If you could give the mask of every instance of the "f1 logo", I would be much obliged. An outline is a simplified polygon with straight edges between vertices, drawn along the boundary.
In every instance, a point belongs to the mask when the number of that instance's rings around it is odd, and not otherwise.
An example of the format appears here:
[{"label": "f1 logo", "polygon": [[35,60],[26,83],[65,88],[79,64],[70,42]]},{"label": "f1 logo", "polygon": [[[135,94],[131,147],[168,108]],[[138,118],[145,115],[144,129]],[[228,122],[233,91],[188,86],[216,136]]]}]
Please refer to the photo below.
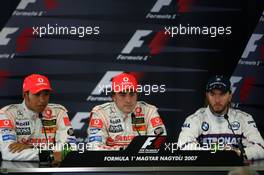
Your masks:
[{"label": "f1 logo", "polygon": [[252,34],[252,35],[242,55],[242,58],[248,58],[248,57],[250,53],[251,52],[255,52],[255,51],[257,47],[258,46],[254,43],[257,41],[261,39],[263,35],[264,34]]},{"label": "f1 logo", "polygon": [[111,87],[111,81],[112,77],[113,77],[121,73],[124,73],[121,71],[107,71],[103,78],[101,80],[96,86],[94,90],[92,91],[92,95],[99,95],[103,92],[105,88],[110,87]]},{"label": "f1 logo", "polygon": [[37,1],[35,0],[21,0],[19,4],[16,9],[18,10],[22,10],[26,8],[27,7],[29,3],[34,3]]},{"label": "f1 logo", "polygon": [[157,1],[151,10],[151,12],[159,12],[163,6],[169,6],[172,1],[173,0],[157,0]]},{"label": "f1 logo", "polygon": [[141,38],[146,36],[150,34],[153,31],[149,30],[137,30],[135,33],[124,48],[121,53],[126,54],[132,53],[130,52],[136,47],[141,47],[144,42],[145,41],[141,40]]},{"label": "f1 logo", "polygon": [[237,87],[234,86],[234,85],[242,80],[242,77],[234,76],[233,75],[230,79],[231,84],[232,88],[230,89],[232,89],[232,93],[234,94],[237,88]]},{"label": "f1 logo", "polygon": [[89,118],[90,114],[90,112],[77,112],[77,113],[73,118],[71,121],[71,123],[74,129],[81,130],[84,126],[85,125],[85,121]]},{"label": "f1 logo", "polygon": [[19,28],[15,27],[5,27],[1,30],[0,35],[0,45],[7,45],[10,40],[10,38],[7,38],[7,36],[16,32]]},{"label": "f1 logo", "polygon": [[146,147],[151,145],[153,141],[156,137],[148,137],[144,144],[143,143],[142,149],[146,149]]}]

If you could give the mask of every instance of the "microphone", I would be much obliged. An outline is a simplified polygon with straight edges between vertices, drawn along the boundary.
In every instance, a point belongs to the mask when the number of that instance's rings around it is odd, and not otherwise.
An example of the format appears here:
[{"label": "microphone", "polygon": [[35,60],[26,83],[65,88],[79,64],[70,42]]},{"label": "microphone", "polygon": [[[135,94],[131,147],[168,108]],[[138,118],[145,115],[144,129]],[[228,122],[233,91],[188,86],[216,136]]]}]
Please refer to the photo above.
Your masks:
[{"label": "microphone", "polygon": [[[134,112],[131,114],[132,122],[135,126],[135,128],[137,132],[138,136],[141,136],[140,131],[139,133],[138,127],[136,123],[136,117],[134,113]],[[133,122],[134,120],[134,124]]]},{"label": "microphone", "polygon": [[240,158],[244,161],[248,160],[247,156],[246,156],[244,148],[242,142],[242,138],[241,138],[240,142],[236,136],[234,131],[232,127],[228,118],[230,117],[226,114],[225,113],[224,117],[227,121],[228,122],[228,126],[229,126],[232,132],[235,137],[236,140],[238,144],[239,149],[241,153],[240,154]]},{"label": "microphone", "polygon": [[47,149],[48,155],[48,161],[50,164],[51,165],[52,164],[53,156],[51,149],[50,151],[49,149],[49,145],[46,129],[44,125],[43,118],[43,117],[42,113],[39,113],[39,117],[41,121],[43,130],[44,130],[45,140],[46,138],[46,143],[48,147],[48,151]]}]

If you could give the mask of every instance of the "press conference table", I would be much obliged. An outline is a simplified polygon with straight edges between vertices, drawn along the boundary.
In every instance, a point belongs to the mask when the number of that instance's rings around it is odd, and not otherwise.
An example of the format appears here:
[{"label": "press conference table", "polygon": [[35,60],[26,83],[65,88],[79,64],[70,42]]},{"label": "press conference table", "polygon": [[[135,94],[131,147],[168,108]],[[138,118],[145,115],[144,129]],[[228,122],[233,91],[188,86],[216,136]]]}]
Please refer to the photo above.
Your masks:
[{"label": "press conference table", "polygon": [[[27,172],[36,173],[44,172],[59,173],[70,172],[103,173],[134,174],[151,174],[155,173],[162,174],[169,174],[175,172],[180,172],[184,174],[183,172],[188,172],[191,174],[198,174],[197,172],[203,172],[203,175],[207,172],[217,172],[226,174],[226,172],[236,167],[245,165],[241,158],[233,151],[217,151],[213,153],[210,151],[188,151],[176,150],[174,151],[167,149],[168,143],[173,143],[173,140],[166,139],[163,137],[156,138],[157,142],[153,142],[154,144],[145,147],[146,140],[151,137],[136,137],[131,143],[127,149],[120,151],[84,151],[86,152],[74,151],[70,152],[62,162],[59,167],[51,167],[43,162],[25,162],[5,161],[1,161],[1,173],[16,173],[20,172],[29,173]],[[264,172],[264,160],[254,160],[256,161],[251,161],[246,164],[257,170]],[[157,147],[157,143],[159,143],[159,147]]]},{"label": "press conference table", "polygon": [[[218,162],[218,160],[213,161],[210,157],[205,158],[202,156],[207,155],[197,151],[197,155],[193,152],[188,154],[196,155],[201,158],[206,160],[202,162],[198,162],[188,163],[190,162],[175,163],[161,162],[157,161],[156,163],[152,161],[136,162],[121,162],[123,161],[115,162],[98,162],[106,157],[110,156],[111,157],[117,153],[110,152],[109,154],[102,152],[98,153],[94,152],[88,152],[81,154],[73,152],[62,162],[60,167],[51,167],[47,165],[39,164],[39,162],[30,162],[8,161],[1,161],[1,173],[42,173],[46,172],[57,173],[73,172],[100,173],[114,173],[125,174],[129,173],[134,174],[146,174],[150,173],[159,172],[159,174],[168,174],[174,172],[196,172],[197,175],[197,171],[202,172],[207,172],[218,171],[221,175],[221,172],[226,175],[226,172],[239,166],[239,162],[232,162],[232,156],[226,159],[230,159],[229,163],[224,160],[226,162]],[[250,166],[259,171],[264,171],[264,160],[258,160],[250,163],[249,167]],[[220,156],[226,158],[229,153],[219,153],[218,155],[214,155],[217,159]],[[179,152],[174,154],[180,154],[184,155],[185,153]],[[118,158],[120,155],[118,152]],[[164,156],[163,154],[158,156]],[[229,165],[227,164],[232,163]]]}]

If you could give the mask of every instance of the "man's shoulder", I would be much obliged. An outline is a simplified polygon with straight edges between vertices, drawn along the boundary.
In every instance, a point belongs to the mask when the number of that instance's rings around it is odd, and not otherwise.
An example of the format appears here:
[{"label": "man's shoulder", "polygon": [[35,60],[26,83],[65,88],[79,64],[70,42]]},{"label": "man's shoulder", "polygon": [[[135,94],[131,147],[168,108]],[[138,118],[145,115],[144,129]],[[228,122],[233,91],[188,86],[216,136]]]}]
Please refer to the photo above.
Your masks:
[{"label": "man's shoulder", "polygon": [[108,102],[100,105],[96,105],[98,106],[93,107],[92,111],[94,112],[102,110],[106,110],[110,109],[113,104],[112,103],[114,102]]},{"label": "man's shoulder", "polygon": [[20,104],[12,104],[5,106],[0,109],[0,113],[10,112],[15,111],[18,109]]},{"label": "man's shoulder", "polygon": [[56,110],[62,110],[66,112],[68,112],[66,108],[62,105],[60,104],[50,103],[47,105],[47,109],[48,108]]},{"label": "man's shoulder", "polygon": [[241,118],[241,117],[247,119],[251,118],[253,117],[249,114],[243,111],[238,109],[231,108],[229,109],[232,116],[235,116]]},{"label": "man's shoulder", "polygon": [[199,119],[205,116],[206,116],[206,108],[202,107],[204,108],[198,108],[200,109],[196,110],[197,111],[187,117],[187,119],[190,119],[188,120],[193,119],[191,120],[195,119]]},{"label": "man's shoulder", "polygon": [[139,101],[138,100],[137,105],[144,108],[157,109],[157,107],[151,104],[147,103],[143,101]]}]

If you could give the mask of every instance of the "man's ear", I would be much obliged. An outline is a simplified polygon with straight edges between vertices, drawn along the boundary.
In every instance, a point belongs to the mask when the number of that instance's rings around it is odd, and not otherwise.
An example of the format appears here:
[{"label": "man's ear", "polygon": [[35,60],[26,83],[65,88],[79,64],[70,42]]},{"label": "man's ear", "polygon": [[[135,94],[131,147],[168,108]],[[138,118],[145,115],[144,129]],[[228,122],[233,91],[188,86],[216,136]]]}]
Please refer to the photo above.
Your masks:
[{"label": "man's ear", "polygon": [[234,94],[230,93],[229,100],[230,103],[232,100],[232,95]]},{"label": "man's ear", "polygon": [[112,95],[112,97],[111,97],[113,101],[116,101],[116,96],[114,95],[116,94]]},{"label": "man's ear", "polygon": [[23,92],[23,99],[24,99],[28,96],[28,92]]}]

